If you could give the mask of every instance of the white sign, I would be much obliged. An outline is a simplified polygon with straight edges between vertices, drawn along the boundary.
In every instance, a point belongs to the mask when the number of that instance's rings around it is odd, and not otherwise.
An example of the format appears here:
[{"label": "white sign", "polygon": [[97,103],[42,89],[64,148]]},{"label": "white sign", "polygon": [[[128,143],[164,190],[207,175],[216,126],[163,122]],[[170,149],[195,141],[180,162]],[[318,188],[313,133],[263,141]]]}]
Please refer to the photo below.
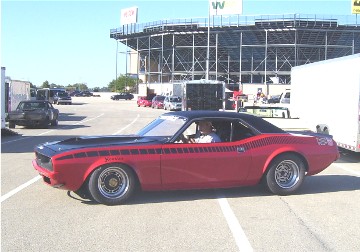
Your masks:
[{"label": "white sign", "polygon": [[121,11],[121,21],[120,19],[121,25],[123,25],[135,23],[137,23],[138,11],[138,7],[133,7],[129,8],[123,9]]},{"label": "white sign", "polygon": [[217,0],[219,1],[213,0],[209,0],[210,15],[227,15],[238,14],[242,14],[242,0]]}]

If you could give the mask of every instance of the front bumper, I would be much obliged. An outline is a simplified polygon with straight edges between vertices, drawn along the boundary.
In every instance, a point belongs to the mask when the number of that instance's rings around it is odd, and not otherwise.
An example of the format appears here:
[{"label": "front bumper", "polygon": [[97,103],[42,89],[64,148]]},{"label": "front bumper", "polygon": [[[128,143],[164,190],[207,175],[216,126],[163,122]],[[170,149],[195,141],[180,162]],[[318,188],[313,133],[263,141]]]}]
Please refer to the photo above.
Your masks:
[{"label": "front bumper", "polygon": [[66,189],[64,186],[65,184],[61,177],[58,173],[50,171],[41,167],[37,164],[36,160],[33,160],[32,162],[33,166],[39,173],[42,177],[44,182],[45,183],[53,187],[57,188]]}]

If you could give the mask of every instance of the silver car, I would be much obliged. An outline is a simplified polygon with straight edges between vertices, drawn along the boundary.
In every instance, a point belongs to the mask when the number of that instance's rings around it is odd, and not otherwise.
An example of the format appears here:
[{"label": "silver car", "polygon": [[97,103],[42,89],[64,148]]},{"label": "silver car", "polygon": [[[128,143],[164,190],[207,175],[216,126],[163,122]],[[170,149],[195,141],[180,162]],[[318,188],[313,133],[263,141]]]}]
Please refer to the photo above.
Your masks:
[{"label": "silver car", "polygon": [[164,109],[167,110],[181,110],[182,108],[182,101],[181,97],[177,96],[166,96],[164,102]]}]

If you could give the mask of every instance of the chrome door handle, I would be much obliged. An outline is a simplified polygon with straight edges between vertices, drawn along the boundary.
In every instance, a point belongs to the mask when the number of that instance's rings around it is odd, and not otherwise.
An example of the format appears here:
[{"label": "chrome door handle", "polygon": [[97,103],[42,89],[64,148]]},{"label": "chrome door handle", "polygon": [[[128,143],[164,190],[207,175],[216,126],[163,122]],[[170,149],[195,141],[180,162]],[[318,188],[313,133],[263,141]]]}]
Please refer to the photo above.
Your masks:
[{"label": "chrome door handle", "polygon": [[241,146],[238,146],[237,148],[237,152],[245,152],[245,148]]}]

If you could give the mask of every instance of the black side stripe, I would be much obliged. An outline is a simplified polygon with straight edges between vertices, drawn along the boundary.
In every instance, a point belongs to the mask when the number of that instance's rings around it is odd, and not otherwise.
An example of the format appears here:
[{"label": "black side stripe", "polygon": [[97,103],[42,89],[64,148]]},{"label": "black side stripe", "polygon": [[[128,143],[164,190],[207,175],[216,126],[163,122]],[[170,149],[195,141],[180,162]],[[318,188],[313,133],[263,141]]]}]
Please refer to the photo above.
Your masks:
[{"label": "black side stripe", "polygon": [[[234,152],[237,150],[238,145],[224,146],[218,146],[186,147],[182,147],[179,145],[175,148],[170,148],[136,149],[123,149],[119,150],[115,149],[109,150],[95,151],[81,152],[60,157],[55,160],[64,160],[81,158],[92,157],[106,156],[133,155],[157,155],[162,154],[166,155],[175,154],[202,153]],[[299,138],[294,138],[285,136],[283,137],[275,136],[273,137],[269,137],[252,141],[241,145],[243,147],[247,150],[254,149],[261,147],[277,144],[304,144],[309,142],[305,139]]]}]

